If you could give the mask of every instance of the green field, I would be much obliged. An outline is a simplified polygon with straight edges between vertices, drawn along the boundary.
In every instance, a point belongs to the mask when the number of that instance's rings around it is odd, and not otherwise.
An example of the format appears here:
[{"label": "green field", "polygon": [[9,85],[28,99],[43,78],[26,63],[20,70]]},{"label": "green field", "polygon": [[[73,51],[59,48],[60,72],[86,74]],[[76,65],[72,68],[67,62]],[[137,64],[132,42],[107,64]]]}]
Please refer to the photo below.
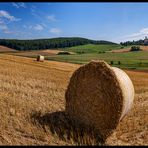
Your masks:
[{"label": "green field", "polygon": [[75,47],[63,48],[62,50],[74,52],[79,53],[83,52],[86,53],[96,53],[100,52],[113,50],[118,49],[119,49],[123,46],[116,44],[102,44],[98,45],[92,44],[87,44],[88,45],[73,46]]},{"label": "green field", "polygon": [[[140,51],[139,52],[135,52],[121,53],[103,53],[99,54],[93,53],[84,54],[68,55],[60,55],[50,56],[46,57],[47,60],[51,60],[60,61],[69,62],[73,63],[82,64],[86,63],[92,60],[104,60],[110,64],[112,60],[113,62],[113,66],[121,67],[122,68],[139,69],[148,69],[148,52]],[[120,64],[117,62],[120,61]]]},{"label": "green field", "polygon": [[[111,64],[111,60],[113,62],[112,66],[121,67],[119,68],[138,69],[143,69],[148,70],[148,52],[146,51],[139,51],[122,53],[118,53],[106,52],[110,50],[121,49],[121,45],[99,45],[87,44],[89,45],[84,45],[72,47],[68,48],[60,49],[61,50],[76,52],[76,54],[72,55],[48,55],[50,54],[45,55],[45,60],[50,60],[68,62],[73,63],[82,64],[86,63],[92,60],[104,60],[110,64]],[[28,53],[26,51],[23,52],[9,53],[14,55],[28,57],[36,58],[37,54],[37,51],[32,51],[32,54]],[[83,51],[85,52],[83,53],[79,53]],[[128,46],[129,47],[124,47],[126,48],[130,47]],[[7,52],[6,54],[8,54]]]}]

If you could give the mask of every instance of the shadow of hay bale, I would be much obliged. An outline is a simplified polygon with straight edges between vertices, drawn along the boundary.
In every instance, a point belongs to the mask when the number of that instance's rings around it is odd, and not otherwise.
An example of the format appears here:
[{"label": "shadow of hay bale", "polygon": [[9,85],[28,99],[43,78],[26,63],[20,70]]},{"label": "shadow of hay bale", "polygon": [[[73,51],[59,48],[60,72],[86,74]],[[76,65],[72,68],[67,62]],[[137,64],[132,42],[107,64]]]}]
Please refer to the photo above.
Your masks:
[{"label": "shadow of hay bale", "polygon": [[93,128],[87,126],[77,121],[72,119],[63,111],[59,112],[47,113],[43,115],[41,115],[41,112],[35,112],[31,115],[31,119],[32,117],[34,123],[40,124],[45,131],[48,129],[44,127],[48,127],[52,134],[54,134],[58,135],[59,139],[61,140],[74,142],[79,145],[104,145],[105,143],[105,141],[99,133],[97,130],[97,132],[93,130]]}]

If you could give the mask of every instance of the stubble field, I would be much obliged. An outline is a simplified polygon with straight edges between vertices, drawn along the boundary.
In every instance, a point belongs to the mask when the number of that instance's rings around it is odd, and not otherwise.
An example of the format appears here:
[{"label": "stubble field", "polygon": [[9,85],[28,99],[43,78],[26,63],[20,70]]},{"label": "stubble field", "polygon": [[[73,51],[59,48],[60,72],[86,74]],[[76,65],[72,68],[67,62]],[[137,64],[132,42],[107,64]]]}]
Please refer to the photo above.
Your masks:
[{"label": "stubble field", "polygon": [[[58,126],[67,122],[63,114],[65,107],[65,92],[70,78],[72,74],[80,65],[61,62],[48,61],[40,62],[36,62],[36,60],[32,58],[19,57],[17,56],[0,54],[0,123],[1,121],[0,130],[0,145],[75,145],[79,144],[72,138],[68,139],[66,137],[66,132],[61,134],[62,128],[64,129],[66,127]],[[105,144],[108,145],[148,145],[148,100],[148,72],[132,71],[126,71],[128,75],[129,75],[133,82],[135,89],[135,98],[133,106],[131,110],[127,116],[119,123],[119,125],[115,131],[107,140]],[[34,120],[34,117],[39,120],[40,121]]]}]

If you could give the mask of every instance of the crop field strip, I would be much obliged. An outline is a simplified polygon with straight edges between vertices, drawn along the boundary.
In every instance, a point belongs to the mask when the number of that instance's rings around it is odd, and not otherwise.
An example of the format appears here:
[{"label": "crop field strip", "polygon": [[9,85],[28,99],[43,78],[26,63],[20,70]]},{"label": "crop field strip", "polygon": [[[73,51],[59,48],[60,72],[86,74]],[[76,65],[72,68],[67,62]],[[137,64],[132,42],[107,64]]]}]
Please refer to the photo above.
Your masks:
[{"label": "crop field strip", "polygon": [[[31,66],[39,67],[44,68],[47,70],[49,70],[47,69],[52,67],[49,67],[48,63],[44,62],[45,63],[40,62],[36,62],[36,59],[32,58],[31,59],[35,59],[31,61],[34,61],[34,63],[30,63],[30,61],[29,61],[23,60],[23,57],[21,63],[21,64],[25,64]],[[5,56],[3,57],[0,56],[0,59],[6,61],[11,61],[16,63],[20,63],[17,59],[16,57],[14,60],[13,56],[9,56],[12,58],[6,58]],[[70,70],[65,70],[61,68],[63,66],[61,65],[58,69],[56,66],[51,68],[55,69],[61,71],[61,70],[64,71],[68,71]],[[30,57],[29,59],[30,60]]]}]

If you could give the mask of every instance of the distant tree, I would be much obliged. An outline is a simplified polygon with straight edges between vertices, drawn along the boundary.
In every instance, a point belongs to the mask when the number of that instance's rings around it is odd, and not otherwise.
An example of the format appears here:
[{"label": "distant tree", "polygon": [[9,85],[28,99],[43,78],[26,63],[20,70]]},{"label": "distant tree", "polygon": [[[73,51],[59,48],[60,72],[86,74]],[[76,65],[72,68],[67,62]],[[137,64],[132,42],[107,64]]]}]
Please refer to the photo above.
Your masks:
[{"label": "distant tree", "polygon": [[66,52],[58,52],[58,55],[70,55],[70,53],[65,51]]},{"label": "distant tree", "polygon": [[113,61],[110,61],[110,64],[113,65]]},{"label": "distant tree", "polygon": [[139,46],[132,46],[130,50],[131,51],[140,51],[141,50]]},{"label": "distant tree", "polygon": [[118,65],[122,64],[120,63],[122,62],[118,61]]},{"label": "distant tree", "polygon": [[142,64],[142,62],[139,62],[139,66],[143,65]]},{"label": "distant tree", "polygon": [[142,39],[135,41],[134,40],[132,41],[120,42],[120,45],[124,46],[135,45],[144,45],[144,40],[140,40]]},{"label": "distant tree", "polygon": [[105,53],[105,51],[100,51],[97,53],[102,54],[100,53]]}]

